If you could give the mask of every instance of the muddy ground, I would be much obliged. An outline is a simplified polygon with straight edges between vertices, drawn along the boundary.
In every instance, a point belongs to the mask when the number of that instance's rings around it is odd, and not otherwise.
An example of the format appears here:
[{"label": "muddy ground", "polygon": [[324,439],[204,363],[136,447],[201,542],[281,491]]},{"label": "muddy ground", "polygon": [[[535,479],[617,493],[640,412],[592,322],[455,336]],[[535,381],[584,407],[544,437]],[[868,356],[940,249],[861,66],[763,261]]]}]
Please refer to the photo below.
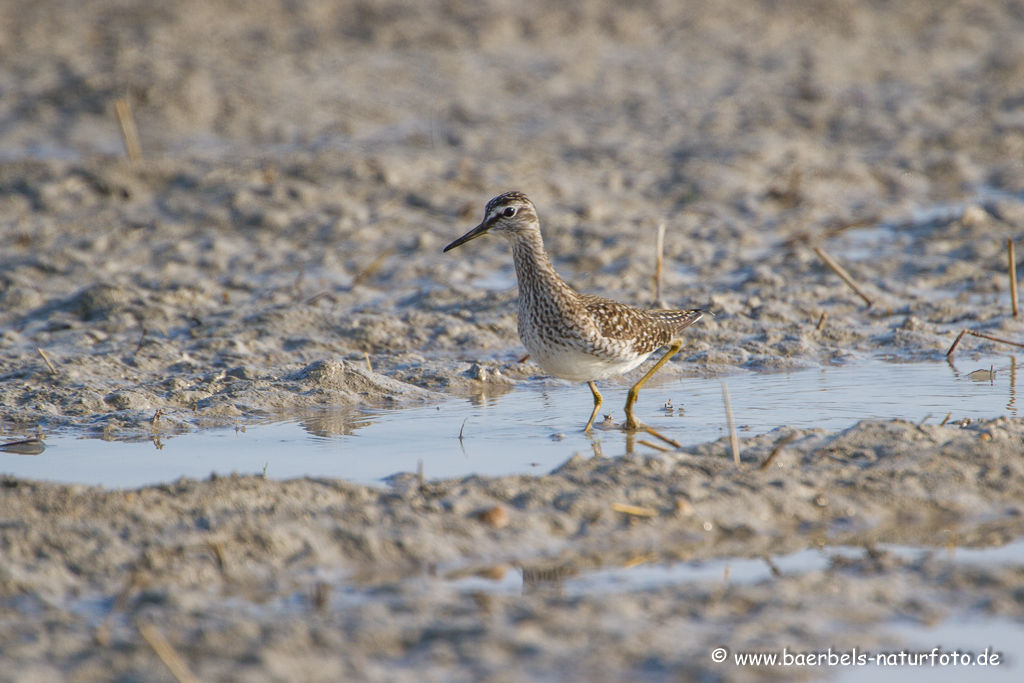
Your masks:
[{"label": "muddy ground", "polygon": [[[515,337],[515,284],[507,244],[492,237],[443,255],[440,248],[478,222],[486,200],[507,189],[522,189],[536,202],[554,265],[578,289],[638,304],[651,303],[657,223],[666,224],[663,296],[671,306],[710,308],[667,373],[769,372],[870,358],[940,361],[962,328],[1016,341],[1024,330],[1009,308],[1006,240],[1024,237],[1024,6],[1019,2],[650,2],[626,8],[611,2],[172,2],[6,2],[0,10],[0,421],[10,439],[65,430],[111,439],[173,434],[314,405],[419,405],[487,391],[487,384],[542,382]],[[743,464],[735,468],[721,444],[622,459],[574,458],[549,476],[421,482],[401,477],[386,491],[337,481],[231,478],[122,491],[4,479],[0,501],[0,680],[150,680],[170,676],[144,636],[152,623],[200,680],[709,680],[832,675],[828,669],[744,669],[711,662],[709,649],[895,648],[889,629],[900,622],[929,624],[971,616],[1024,619],[1024,569],[1018,564],[959,565],[954,548],[1001,546],[1021,539],[1023,507],[1022,421],[935,424],[865,422],[839,434],[780,429],[742,442]],[[577,595],[561,590],[562,580],[594,569],[696,559],[774,557],[819,547],[829,565],[756,583],[696,582]],[[125,160],[113,107],[119,97],[132,105],[144,159]],[[862,285],[871,307],[823,265],[815,246],[834,254]],[[968,335],[956,353],[1015,353],[1015,348]],[[508,572],[523,572],[527,586],[514,596],[486,587]],[[890,544],[935,548],[930,555],[897,554]]]}]

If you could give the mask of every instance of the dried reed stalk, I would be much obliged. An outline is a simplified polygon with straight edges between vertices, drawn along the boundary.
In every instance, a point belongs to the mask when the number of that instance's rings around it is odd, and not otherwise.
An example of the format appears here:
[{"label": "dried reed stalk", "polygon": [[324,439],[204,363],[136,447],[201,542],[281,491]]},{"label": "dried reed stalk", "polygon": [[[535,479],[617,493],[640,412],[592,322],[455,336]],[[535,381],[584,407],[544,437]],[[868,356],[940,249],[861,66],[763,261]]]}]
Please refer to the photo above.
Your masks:
[{"label": "dried reed stalk", "polygon": [[52,375],[56,375],[57,371],[45,352],[41,348],[37,347],[37,350],[40,355],[49,369]]},{"label": "dried reed stalk", "polygon": [[814,251],[830,269],[834,272],[857,294],[866,302],[868,308],[873,307],[873,302],[865,293],[848,272],[826,252],[821,247],[815,247]]},{"label": "dried reed stalk", "polygon": [[645,432],[652,435],[661,440],[671,445],[677,449],[681,448],[681,444],[675,440],[665,436],[648,426],[643,426],[642,429]]},{"label": "dried reed stalk", "polygon": [[167,667],[175,678],[181,683],[199,683],[198,679],[191,673],[184,661],[158,630],[150,622],[139,625],[139,632],[150,645]]},{"label": "dried reed stalk", "polygon": [[129,100],[126,98],[120,98],[115,101],[115,111],[127,156],[132,161],[142,161],[142,152],[137,129]]},{"label": "dried reed stalk", "polygon": [[965,335],[969,335],[995,342],[1014,346],[1020,348],[1024,348],[1024,343],[1013,341],[998,337],[967,329],[962,329],[946,354],[947,358],[951,357],[962,339]]},{"label": "dried reed stalk", "polygon": [[648,440],[640,439],[639,443],[655,450],[663,452],[670,452],[673,450],[665,446],[660,445]]},{"label": "dried reed stalk", "polygon": [[759,469],[762,471],[767,470],[782,451],[784,447],[796,439],[797,435],[795,431],[777,441],[769,455],[762,463]]},{"label": "dried reed stalk", "polygon": [[1010,291],[1012,308],[1012,314],[1015,319],[1019,317],[1019,309],[1016,272],[1015,251],[1012,238],[1007,238],[1008,264]]},{"label": "dried reed stalk", "polygon": [[618,503],[612,503],[611,507],[615,511],[634,516],[647,517],[656,517],[658,513],[657,510],[633,505]]},{"label": "dried reed stalk", "polygon": [[738,468],[740,465],[740,457],[738,439],[735,426],[728,389],[725,381],[723,379],[722,384],[723,399],[725,407],[730,438],[730,444],[734,462]]},{"label": "dried reed stalk", "polygon": [[375,259],[371,264],[361,271],[353,278],[352,285],[360,284],[372,276],[394,252],[394,249],[388,249]]},{"label": "dried reed stalk", "polygon": [[654,279],[654,284],[653,303],[660,308],[664,309],[668,308],[662,297],[662,283],[663,263],[664,241],[666,226],[664,222],[660,222],[657,227],[656,250],[656,265]]}]

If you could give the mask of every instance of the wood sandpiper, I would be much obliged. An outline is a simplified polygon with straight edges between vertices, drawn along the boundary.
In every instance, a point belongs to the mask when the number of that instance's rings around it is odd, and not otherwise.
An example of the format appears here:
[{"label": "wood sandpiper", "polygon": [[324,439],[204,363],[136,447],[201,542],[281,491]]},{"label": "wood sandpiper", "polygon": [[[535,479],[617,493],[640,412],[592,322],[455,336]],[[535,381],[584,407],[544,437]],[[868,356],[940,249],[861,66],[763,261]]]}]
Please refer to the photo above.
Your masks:
[{"label": "wood sandpiper", "polygon": [[669,351],[628,391],[625,409],[627,431],[647,430],[634,415],[634,406],[639,390],[684,345],[677,335],[704,316],[706,310],[647,310],[603,298],[577,293],[557,274],[545,251],[535,207],[525,194],[513,191],[497,196],[486,204],[484,220],[476,227],[444,248],[445,252],[488,233],[502,234],[511,244],[519,291],[517,328],[520,339],[535,361],[550,375],[572,381],[586,381],[593,394],[594,407],[584,431],[590,431],[603,400],[594,382],[619,375],[638,367],[656,350],[667,345]]}]

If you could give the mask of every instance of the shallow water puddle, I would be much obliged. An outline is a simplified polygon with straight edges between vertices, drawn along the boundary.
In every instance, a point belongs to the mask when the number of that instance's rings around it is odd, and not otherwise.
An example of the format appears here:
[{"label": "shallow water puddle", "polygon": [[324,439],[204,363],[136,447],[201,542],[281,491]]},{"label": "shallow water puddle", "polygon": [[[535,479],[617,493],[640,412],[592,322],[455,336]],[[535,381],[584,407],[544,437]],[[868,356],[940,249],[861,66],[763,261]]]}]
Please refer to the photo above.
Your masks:
[{"label": "shallow water puddle", "polygon": [[[625,567],[540,574],[519,568],[510,568],[489,578],[476,575],[447,582],[451,588],[467,593],[485,592],[513,596],[534,591],[549,591],[568,597],[650,591],[689,584],[712,583],[726,590],[729,585],[750,585],[782,577],[829,570],[835,558],[852,560],[865,556],[865,548],[850,546],[827,546],[764,559],[720,559],[705,561],[641,564]],[[1001,681],[1019,680],[1024,654],[1024,624],[984,614],[953,618],[929,625],[914,621],[881,625],[893,639],[891,643],[865,648],[863,642],[836,643],[833,652],[848,653],[854,648],[873,657],[881,653],[930,653],[937,647],[939,654],[970,653],[974,662],[981,653],[998,653],[998,666],[965,666],[962,658],[960,665],[892,666],[880,666],[873,660],[857,666],[790,666],[789,670],[828,672],[830,679],[851,682],[872,680],[955,681],[970,679]],[[897,555],[909,561],[931,555],[941,563],[961,569],[973,566],[1024,566],[1024,538],[1005,545],[988,548],[959,548],[952,549],[879,544],[872,549]],[[877,636],[878,626],[869,629]]]},{"label": "shallow water puddle", "polygon": [[[516,594],[531,590],[556,589],[560,595],[573,596],[652,590],[682,584],[709,582],[725,585],[750,585],[782,576],[803,574],[828,570],[835,559],[853,560],[864,557],[866,548],[855,546],[825,546],[819,549],[808,549],[769,558],[734,558],[687,562],[639,561],[631,566],[593,569],[538,571],[511,567],[490,577],[477,574],[448,581],[452,587],[465,592],[480,590],[497,593]],[[951,549],[880,544],[873,546],[872,550],[896,555],[909,563],[930,555],[944,563],[961,568],[976,566],[1024,566],[1024,537],[1001,546],[984,548],[955,547]]]},{"label": "shallow water puddle", "polygon": [[[653,452],[639,440],[655,440],[646,434],[631,439],[617,429],[596,430],[592,436],[581,432],[593,404],[586,386],[547,382],[521,384],[505,395],[474,400],[453,399],[437,405],[391,410],[319,410],[288,419],[238,428],[214,429],[138,443],[109,442],[60,433],[46,437],[46,450],[37,456],[0,452],[0,472],[24,478],[125,487],[236,472],[285,479],[305,476],[335,477],[376,486],[395,473],[416,471],[421,461],[426,478],[549,472],[575,453],[621,456],[629,451]],[[1015,358],[1001,356],[947,363],[889,363],[875,358],[853,364],[774,374],[746,373],[726,377],[739,436],[761,434],[783,425],[804,428],[844,429],[863,419],[943,420],[950,413],[952,420],[1018,415]],[[720,379],[684,377],[650,385],[641,391],[637,415],[653,427],[685,445],[713,441],[727,433]],[[626,385],[601,386],[606,401],[602,411],[621,421]]]},{"label": "shallow water puddle", "polygon": [[[831,571],[834,560],[862,560],[868,551],[859,546],[828,546],[760,559],[733,558],[685,562],[655,562],[625,567],[574,570],[571,566],[545,572],[509,566],[497,567],[457,578],[419,577],[405,580],[401,589],[405,594],[430,594],[445,590],[463,594],[491,594],[512,597],[542,591],[568,598],[608,594],[669,590],[693,584],[709,584],[725,592],[729,586],[750,585],[805,574]],[[1000,655],[998,666],[960,665],[881,666],[873,659],[860,665],[789,666],[788,671],[827,673],[829,679],[849,682],[882,680],[947,681],[973,680],[1018,681],[1024,656],[1024,624],[982,613],[969,613],[928,625],[912,620],[880,623],[867,627],[872,637],[859,643],[854,635],[848,642],[836,642],[832,652],[849,653],[854,649],[869,656],[893,653],[930,653],[938,647],[938,654],[971,653],[972,659],[983,653]],[[941,548],[879,544],[872,549],[897,555],[910,563],[930,555],[942,566],[959,569],[980,566],[1024,567],[1024,538],[1002,546],[987,548]],[[382,597],[377,588],[367,589],[349,585],[335,592],[330,608],[340,610],[356,602]],[[295,600],[291,608],[307,609],[308,599]],[[879,632],[891,637],[891,642],[878,643]],[[730,671],[737,663],[730,657],[724,665]],[[788,669],[776,664],[780,673]]]},{"label": "shallow water puddle", "polygon": [[[420,596],[439,601],[442,595],[501,595],[511,599],[537,592],[569,598],[649,592],[671,599],[673,589],[680,589],[685,596],[687,586],[711,586],[724,593],[731,586],[752,585],[821,572],[859,570],[855,569],[831,569],[834,562],[863,560],[868,552],[864,547],[836,545],[804,550],[768,558],[730,558],[696,561],[638,563],[632,566],[536,571],[506,564],[453,577],[428,574],[410,576],[393,583],[366,585],[335,575],[320,577],[328,587],[323,608],[335,612],[370,603],[400,603]],[[981,680],[1018,681],[1024,656],[1024,624],[973,610],[928,625],[912,620],[864,624],[865,642],[860,642],[857,635],[849,635],[832,646],[833,652],[848,653],[854,650],[874,656],[884,653],[931,653],[936,647],[940,653],[999,653],[999,666],[882,666],[872,661],[857,666],[815,665],[812,669],[832,680],[851,682],[884,680],[939,681]],[[871,549],[894,554],[911,563],[929,555],[942,566],[960,570],[975,566],[1024,568],[1024,538],[1005,545],[987,548],[964,548],[924,547],[878,544]],[[309,591],[303,591],[265,602],[252,602],[239,596],[221,601],[232,610],[250,613],[307,613],[316,607]],[[72,597],[63,607],[96,625],[109,621],[113,609],[115,624],[124,618],[115,612],[113,596]],[[25,614],[41,613],[45,606],[37,596],[19,596],[11,606]],[[721,665],[729,670],[737,666],[730,651],[728,660]],[[804,672],[813,667],[792,665],[788,670]],[[879,645],[879,633],[892,638]],[[866,581],[875,574],[869,570]],[[755,652],[774,652],[763,648]],[[973,675],[964,675],[968,667]]]}]

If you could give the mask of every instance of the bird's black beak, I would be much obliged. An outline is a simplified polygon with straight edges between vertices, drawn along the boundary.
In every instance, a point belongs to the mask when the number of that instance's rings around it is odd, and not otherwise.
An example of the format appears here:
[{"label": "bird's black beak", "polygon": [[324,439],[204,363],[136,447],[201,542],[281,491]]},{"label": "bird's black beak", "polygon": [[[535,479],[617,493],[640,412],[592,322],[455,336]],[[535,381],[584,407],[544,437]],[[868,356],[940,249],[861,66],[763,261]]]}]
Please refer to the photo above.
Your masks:
[{"label": "bird's black beak", "polygon": [[443,253],[451,250],[461,245],[485,234],[489,231],[490,226],[486,221],[481,223],[461,237],[452,242],[443,249]]}]

